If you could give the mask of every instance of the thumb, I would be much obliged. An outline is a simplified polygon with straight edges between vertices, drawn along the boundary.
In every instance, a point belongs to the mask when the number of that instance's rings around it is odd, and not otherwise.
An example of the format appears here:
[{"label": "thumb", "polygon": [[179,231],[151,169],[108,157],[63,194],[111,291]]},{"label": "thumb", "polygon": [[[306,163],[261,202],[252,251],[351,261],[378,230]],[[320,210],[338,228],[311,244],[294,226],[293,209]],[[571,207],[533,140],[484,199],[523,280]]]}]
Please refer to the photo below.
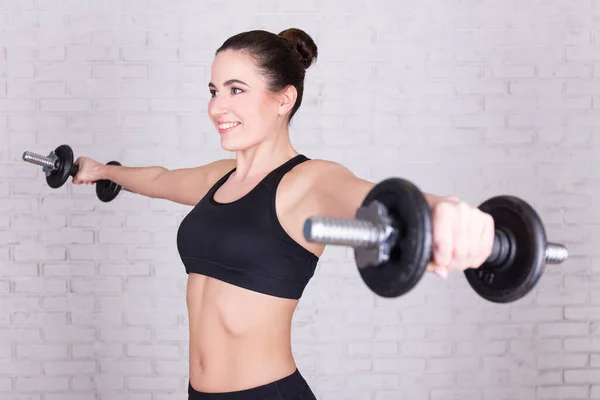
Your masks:
[{"label": "thumb", "polygon": [[435,269],[434,270],[433,272],[444,280],[448,278],[449,274],[449,272],[447,268],[445,267],[439,267]]},{"label": "thumb", "polygon": [[447,268],[443,266],[441,266],[432,262],[430,262],[427,267],[426,271],[433,273],[443,279],[445,279],[449,276],[449,272]]}]

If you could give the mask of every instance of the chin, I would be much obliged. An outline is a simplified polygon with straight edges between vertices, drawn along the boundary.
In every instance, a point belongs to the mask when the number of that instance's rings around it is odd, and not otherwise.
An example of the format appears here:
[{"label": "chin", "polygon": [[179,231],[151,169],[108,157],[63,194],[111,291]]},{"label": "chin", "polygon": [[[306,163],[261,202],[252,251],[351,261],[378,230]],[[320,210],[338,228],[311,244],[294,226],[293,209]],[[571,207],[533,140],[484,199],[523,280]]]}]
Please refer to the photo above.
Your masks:
[{"label": "chin", "polygon": [[232,152],[245,150],[249,148],[250,147],[249,145],[244,143],[240,143],[239,141],[228,139],[226,139],[222,137],[221,140],[221,146],[223,150]]},{"label": "chin", "polygon": [[263,139],[259,137],[253,137],[247,133],[240,135],[222,135],[220,143],[222,148],[227,151],[242,151],[250,149],[260,144]]}]

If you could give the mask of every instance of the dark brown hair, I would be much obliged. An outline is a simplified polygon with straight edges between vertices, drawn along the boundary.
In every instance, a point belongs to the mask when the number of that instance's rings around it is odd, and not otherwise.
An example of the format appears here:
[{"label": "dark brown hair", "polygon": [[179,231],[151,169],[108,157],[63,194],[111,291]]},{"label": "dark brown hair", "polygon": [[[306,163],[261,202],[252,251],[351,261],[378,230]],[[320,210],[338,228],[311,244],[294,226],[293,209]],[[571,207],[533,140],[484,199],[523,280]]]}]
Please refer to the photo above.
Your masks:
[{"label": "dark brown hair", "polygon": [[284,89],[289,85],[293,85],[297,91],[297,99],[290,114],[289,121],[295,115],[302,102],[304,87],[305,72],[316,60],[318,53],[317,47],[312,38],[303,30],[295,28],[290,28],[276,34],[262,30],[255,30],[239,33],[227,39],[217,50],[215,54],[228,49],[242,51],[248,54],[254,61],[261,74],[266,77],[268,91],[278,92]]}]

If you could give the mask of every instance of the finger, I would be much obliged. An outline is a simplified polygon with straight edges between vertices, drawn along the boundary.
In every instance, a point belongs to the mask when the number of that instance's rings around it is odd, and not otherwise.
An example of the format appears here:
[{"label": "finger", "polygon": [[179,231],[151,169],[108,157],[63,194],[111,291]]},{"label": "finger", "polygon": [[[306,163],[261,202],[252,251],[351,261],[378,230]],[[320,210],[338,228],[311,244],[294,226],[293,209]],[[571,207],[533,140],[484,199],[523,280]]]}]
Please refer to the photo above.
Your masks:
[{"label": "finger", "polygon": [[469,216],[468,219],[468,229],[467,233],[468,241],[467,246],[468,244],[467,254],[465,262],[464,269],[476,267],[477,262],[482,258],[482,236],[484,229],[484,220],[482,217],[483,213],[479,209],[470,207],[468,211]]},{"label": "finger", "polygon": [[482,212],[480,216],[482,229],[480,235],[479,241],[480,245],[479,256],[477,260],[474,263],[473,267],[476,268],[480,267],[487,259],[491,254],[493,246],[495,236],[494,221],[492,217],[488,214]]},{"label": "finger", "polygon": [[426,270],[426,271],[434,274],[442,278],[442,279],[446,279],[448,276],[448,271],[446,267],[443,267],[433,263],[428,263]]},{"label": "finger", "polygon": [[439,267],[434,270],[434,273],[443,279],[447,279],[449,275],[449,270],[445,267]]},{"label": "finger", "polygon": [[461,201],[459,197],[455,196],[449,196],[445,198],[446,201],[451,202],[457,204],[459,204]]},{"label": "finger", "polygon": [[469,215],[468,208],[464,203],[460,203],[456,209],[456,217],[452,226],[452,237],[453,241],[451,244],[452,252],[451,259],[447,266],[448,270],[463,270],[468,262],[469,252],[469,241],[470,239],[468,231],[470,226],[469,221]]},{"label": "finger", "polygon": [[435,263],[431,262],[430,261],[427,265],[426,270],[426,272],[433,272],[437,266],[436,265]]},{"label": "finger", "polygon": [[[72,182],[74,184],[80,184],[84,182],[78,178],[80,167],[78,171],[73,177]],[[78,157],[73,163],[74,165],[78,165],[79,167],[79,164],[81,157]]]},{"label": "finger", "polygon": [[433,220],[433,262],[439,267],[446,267],[452,262],[453,228],[453,224],[455,217],[455,213],[454,206],[447,203],[441,203],[435,207],[432,214]]}]

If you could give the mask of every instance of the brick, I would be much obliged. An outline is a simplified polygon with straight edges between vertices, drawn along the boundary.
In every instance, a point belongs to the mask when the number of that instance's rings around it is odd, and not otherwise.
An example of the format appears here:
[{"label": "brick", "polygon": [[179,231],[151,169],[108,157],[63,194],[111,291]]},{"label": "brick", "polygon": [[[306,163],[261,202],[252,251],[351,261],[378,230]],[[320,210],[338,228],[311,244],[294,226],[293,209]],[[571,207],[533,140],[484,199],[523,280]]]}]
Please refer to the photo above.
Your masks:
[{"label": "brick", "polygon": [[149,75],[148,70],[150,66],[143,64],[131,64],[117,65],[113,63],[105,63],[107,64],[95,63],[93,71],[93,78],[101,80],[106,80],[107,82],[125,79],[147,79]]},{"label": "brick", "polygon": [[62,47],[24,47],[13,47],[7,48],[7,60],[25,62],[34,62],[38,61],[43,62],[52,62],[65,61],[65,49]]},{"label": "brick", "polygon": [[176,62],[178,58],[177,48],[146,47],[126,47],[121,49],[121,59],[128,62],[154,62],[158,61],[163,62]]},{"label": "brick", "polygon": [[176,377],[128,377],[126,380],[126,385],[128,389],[135,390],[169,391],[178,389],[180,385],[180,378]]},{"label": "brick", "polygon": [[57,98],[53,99],[40,99],[40,107],[41,111],[45,112],[54,113],[58,113],[62,112],[69,113],[86,112],[91,111],[91,103],[89,100],[79,99],[60,99]]},{"label": "brick", "polygon": [[541,337],[564,337],[581,336],[585,336],[589,335],[589,325],[586,323],[578,323],[559,322],[555,323],[542,323],[537,326],[537,335]]},{"label": "brick", "polygon": [[[185,361],[155,361],[155,370],[157,374],[171,376],[180,376],[181,372],[189,369],[188,363]],[[362,364],[358,361],[355,365],[359,366]]]},{"label": "brick", "polygon": [[101,328],[99,331],[99,338],[101,341],[114,342],[132,342],[141,341],[141,342],[150,340],[150,330],[146,328],[137,328]]},{"label": "brick", "polygon": [[33,378],[25,377],[16,377],[16,389],[19,391],[33,391],[52,392],[69,389],[69,383],[67,377],[58,377],[55,376],[51,377],[37,377]]},{"label": "brick", "polygon": [[548,355],[541,355],[537,357],[537,366],[541,369],[552,369],[575,368],[583,368],[587,367],[588,363],[589,356],[584,354],[566,354],[552,355],[546,354]]},{"label": "brick", "polygon": [[588,397],[589,390],[587,386],[563,385],[565,386],[546,386],[538,387],[536,396],[540,398],[551,400],[555,400],[569,398],[579,398],[583,399]]},{"label": "brick", "polygon": [[46,294],[67,294],[67,281],[63,279],[34,278],[27,278],[29,279],[15,280],[14,285],[14,289],[15,293],[35,294],[38,295],[41,293]]},{"label": "brick", "polygon": [[107,79],[95,79],[91,80],[84,80],[67,83],[67,91],[70,96],[79,97],[118,97],[120,93],[120,86],[118,81]]},{"label": "brick", "polygon": [[56,362],[44,362],[44,373],[49,376],[56,377],[65,376],[69,376],[77,374],[92,374],[96,372],[96,363],[92,361],[60,361]]},{"label": "brick", "polygon": [[55,312],[33,313],[31,312],[27,313],[23,312],[13,313],[12,318],[13,324],[26,327],[29,326],[38,326],[42,327],[53,326],[63,326],[67,324],[67,313]]},{"label": "brick", "polygon": [[139,46],[143,47],[148,44],[148,38],[147,40],[148,33],[144,31],[130,30],[110,29],[108,30],[104,28],[92,31],[89,35],[90,44],[94,46],[98,46],[106,48],[117,47],[123,46],[124,47],[134,47]]},{"label": "brick", "polygon": [[172,325],[177,325],[177,315],[164,314],[155,312],[126,312],[124,315],[124,320],[127,325],[132,326],[149,326]]},{"label": "brick", "polygon": [[60,359],[66,359],[68,356],[68,349],[66,344],[18,344],[16,347],[16,355],[19,359],[28,360],[56,361]]},{"label": "brick", "polygon": [[116,277],[113,278],[109,277],[102,278],[96,277],[98,278],[75,278],[71,279],[71,290],[75,293],[113,293],[122,291],[123,283],[121,279]]},{"label": "brick", "polygon": [[36,64],[35,75],[37,79],[44,81],[50,80],[51,81],[57,81],[80,80],[90,78],[92,77],[92,64],[85,62],[79,62],[71,60],[69,63],[69,68],[65,68],[65,64],[62,62],[41,62]]},{"label": "brick", "polygon": [[74,359],[91,359],[95,360],[104,358],[106,359],[121,358],[124,354],[124,345],[120,343],[103,343],[94,341],[94,344],[72,344],[72,354]]},{"label": "brick", "polygon": [[[88,328],[81,328],[73,326],[63,327],[65,326],[57,327],[52,327],[43,327],[42,334],[45,342],[56,343],[66,343],[70,344],[82,342],[93,342],[96,337],[94,329]],[[72,320],[71,325],[76,325]],[[71,316],[75,315],[74,312]]]}]

